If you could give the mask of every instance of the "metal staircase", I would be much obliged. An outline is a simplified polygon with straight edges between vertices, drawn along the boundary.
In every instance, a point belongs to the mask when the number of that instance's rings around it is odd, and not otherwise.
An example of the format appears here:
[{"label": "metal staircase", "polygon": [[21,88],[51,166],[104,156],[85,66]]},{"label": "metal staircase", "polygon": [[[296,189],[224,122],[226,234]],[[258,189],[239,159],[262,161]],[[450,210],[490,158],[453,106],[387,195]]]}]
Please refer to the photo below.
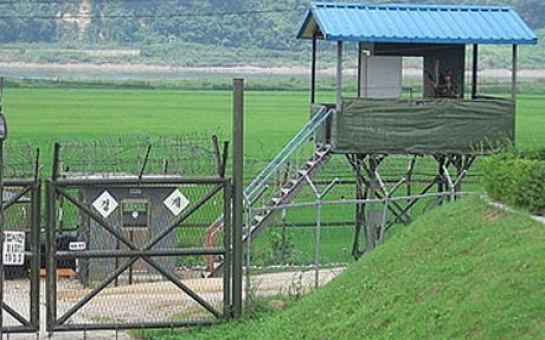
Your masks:
[{"label": "metal staircase", "polygon": [[331,157],[331,149],[329,145],[322,145],[316,149],[314,153],[299,169],[296,175],[284,183],[281,188],[270,200],[263,208],[261,208],[251,221],[248,230],[243,237],[243,243],[245,244],[249,238],[254,236],[262,230],[273,216],[279,211],[276,207],[282,205],[290,203],[308,182],[306,178],[312,179],[316,173],[324,167]]},{"label": "metal staircase", "polygon": [[[313,155],[300,167],[295,175],[284,183],[280,189],[252,219],[243,236],[243,244],[263,230],[279,210],[274,207],[290,203],[307,183],[306,177],[310,179],[324,167],[331,157],[331,147],[327,144],[321,144],[315,149]],[[333,110],[322,107],[277,155],[244,190],[245,206],[251,206],[266,190],[271,179],[305,143],[309,141],[316,130],[320,128],[331,114]],[[223,214],[206,229],[206,247],[214,247],[216,237],[223,227]],[[220,271],[223,263],[216,264],[211,256],[207,261],[207,270],[215,273]]]}]

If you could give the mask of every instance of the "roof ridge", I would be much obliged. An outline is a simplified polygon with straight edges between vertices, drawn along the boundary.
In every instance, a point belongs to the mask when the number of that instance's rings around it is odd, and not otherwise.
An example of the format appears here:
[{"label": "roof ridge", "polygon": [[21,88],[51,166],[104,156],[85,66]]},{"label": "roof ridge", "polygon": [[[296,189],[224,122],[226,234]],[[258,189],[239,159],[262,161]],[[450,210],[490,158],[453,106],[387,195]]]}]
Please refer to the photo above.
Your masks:
[{"label": "roof ridge", "polygon": [[380,8],[386,8],[431,9],[446,9],[463,10],[467,9],[486,10],[512,10],[512,7],[507,5],[461,5],[439,4],[425,4],[403,3],[378,3],[356,2],[344,2],[322,1],[311,1],[311,7],[315,6],[322,7],[336,7],[341,8],[352,7],[369,8],[373,7]]}]

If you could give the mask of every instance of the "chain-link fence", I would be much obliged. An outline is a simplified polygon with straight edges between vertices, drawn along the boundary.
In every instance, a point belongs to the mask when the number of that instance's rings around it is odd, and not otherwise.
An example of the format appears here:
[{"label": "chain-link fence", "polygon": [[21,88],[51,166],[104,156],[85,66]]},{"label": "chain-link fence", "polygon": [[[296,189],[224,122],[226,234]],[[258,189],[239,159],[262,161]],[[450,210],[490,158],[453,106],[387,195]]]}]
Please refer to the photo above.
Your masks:
[{"label": "chain-link fence", "polygon": [[2,142],[3,161],[2,174],[2,224],[1,228],[3,233],[3,273],[4,281],[1,283],[5,292],[3,302],[3,330],[31,331],[37,329],[38,323],[37,282],[29,279],[31,274],[37,275],[38,261],[38,239],[34,236],[38,234],[39,208],[39,196],[38,167],[39,149],[35,148],[29,143],[14,144]]},{"label": "chain-link fence", "polygon": [[[278,210],[275,219],[259,235],[249,236],[245,245],[245,291],[247,304],[251,304],[253,299],[265,296],[282,295],[292,299],[296,299],[325,284],[338,275],[354,261],[353,252],[356,237],[361,238],[360,243],[365,244],[365,233],[355,235],[355,212],[359,204],[369,208],[366,223],[375,225],[376,238],[382,243],[407,226],[398,222],[388,228],[388,223],[397,218],[388,207],[394,204],[406,205],[419,201],[412,210],[413,215],[417,215],[468,194],[472,192],[449,191],[374,199],[354,199],[326,197],[327,191],[320,192],[316,190],[314,199],[304,203],[297,203],[271,208]],[[249,217],[262,209],[271,209],[269,206],[251,208],[248,212]]]},{"label": "chain-link fence", "polygon": [[34,178],[37,176],[40,169],[40,148],[30,141],[11,142],[10,140],[5,140],[3,146],[4,158],[3,177],[6,179],[11,179]]},{"label": "chain-link fence", "polygon": [[[229,312],[230,295],[226,290],[225,278],[205,278],[205,265],[209,256],[225,256],[226,246],[205,247],[205,230],[216,217],[222,214],[229,198],[224,191],[231,192],[228,180],[222,177],[225,171],[225,160],[218,137],[222,131],[196,133],[176,138],[154,138],[134,137],[88,141],[67,141],[58,144],[53,163],[57,170],[52,180],[58,190],[52,195],[46,194],[41,219],[39,213],[41,195],[36,186],[40,177],[39,152],[30,142],[7,147],[3,197],[5,211],[4,292],[3,329],[7,332],[36,331],[38,327],[38,310],[44,303],[48,309],[41,311],[43,319],[47,317],[49,330],[107,329],[171,327],[212,323],[226,318]],[[27,189],[26,177],[31,177]]]},{"label": "chain-link fence", "polygon": [[[214,217],[223,212],[225,198],[220,189],[225,189],[220,180],[213,182],[188,181],[178,184],[158,181],[127,184],[113,179],[108,184],[89,181],[76,186],[71,181],[65,188],[62,180],[49,187],[62,197],[47,208],[55,212],[66,209],[75,212],[77,224],[70,229],[66,225],[61,229],[60,219],[50,223],[49,238],[56,238],[56,247],[47,254],[50,262],[57,267],[48,266],[48,270],[62,270],[57,276],[48,275],[48,306],[55,330],[143,328],[177,326],[213,322],[224,317],[225,299],[225,278],[203,279],[206,256],[225,256],[225,246],[205,248],[203,240],[206,227]],[[106,210],[102,204],[106,199],[110,210]],[[183,201],[178,206],[177,199]]]},{"label": "chain-link fence", "polygon": [[[255,297],[266,295],[285,294],[292,297],[298,297],[329,281],[356,259],[355,252],[360,252],[366,243],[366,226],[377,225],[377,240],[383,242],[420,215],[467,192],[479,191],[480,172],[477,164],[469,171],[460,173],[454,164],[441,163],[432,156],[392,156],[383,158],[374,178],[365,175],[364,182],[376,181],[375,185],[382,184],[380,197],[358,198],[358,176],[345,155],[332,155],[325,165],[313,175],[303,175],[302,184],[295,197],[279,205],[272,205],[279,193],[287,190],[285,185],[295,178],[300,177],[309,159],[303,148],[286,160],[269,178],[258,198],[253,201],[246,200],[244,241],[245,293],[248,304]],[[270,216],[265,226],[257,232],[251,232],[257,220],[265,215]],[[358,221],[358,208],[366,212],[362,221]],[[453,184],[458,179],[463,181],[463,186]],[[359,233],[357,223],[365,224]]]},{"label": "chain-link fence", "polygon": [[47,206],[47,243],[56,242],[56,247],[49,246],[48,253],[49,262],[48,272],[63,270],[64,276],[47,275],[49,328],[54,330],[146,328],[155,327],[173,327],[210,323],[227,317],[230,301],[226,276],[207,280],[203,280],[207,258],[211,256],[226,256],[227,247],[222,243],[207,248],[204,241],[206,228],[229,206],[229,182],[224,178],[225,162],[216,134],[200,133],[177,138],[133,138],[113,139],[90,142],[70,141],[56,144],[52,180],[48,185]]}]

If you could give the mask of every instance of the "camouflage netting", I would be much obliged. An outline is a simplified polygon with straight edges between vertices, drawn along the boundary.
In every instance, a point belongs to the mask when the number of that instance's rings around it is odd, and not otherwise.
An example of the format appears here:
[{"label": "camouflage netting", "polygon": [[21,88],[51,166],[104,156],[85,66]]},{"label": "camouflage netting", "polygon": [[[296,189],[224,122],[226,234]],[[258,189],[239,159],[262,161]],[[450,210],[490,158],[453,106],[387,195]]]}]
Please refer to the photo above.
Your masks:
[{"label": "camouflage netting", "polygon": [[333,116],[331,137],[334,152],[341,153],[433,154],[438,153],[453,153],[462,154],[485,153],[514,139],[514,104],[511,100],[486,98],[470,100],[428,99],[378,99],[344,98],[342,104],[342,111]]}]

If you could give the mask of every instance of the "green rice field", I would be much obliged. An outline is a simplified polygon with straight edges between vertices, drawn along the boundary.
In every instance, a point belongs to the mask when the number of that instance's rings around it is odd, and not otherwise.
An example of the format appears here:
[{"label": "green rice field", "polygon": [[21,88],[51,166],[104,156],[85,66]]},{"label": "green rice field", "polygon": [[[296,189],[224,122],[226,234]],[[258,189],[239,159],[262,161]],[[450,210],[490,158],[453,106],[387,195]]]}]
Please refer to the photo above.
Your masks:
[{"label": "green rice field", "polygon": [[[219,133],[221,140],[230,140],[232,128],[232,91],[203,91],[128,89],[93,89],[76,88],[5,88],[2,97],[3,110],[7,118],[9,135],[6,144],[28,143],[41,149],[41,162],[46,169],[50,166],[52,147],[55,142],[70,140],[94,141],[123,136],[172,137],[187,135],[196,132]],[[308,120],[310,111],[308,93],[304,91],[246,91],[244,98],[245,116],[244,126],[245,136],[245,159],[261,160],[263,165],[276,154]],[[522,147],[535,147],[545,144],[545,95],[519,94],[517,106],[516,143]],[[323,232],[327,240],[322,244],[323,260],[334,262],[351,260],[351,242],[353,235],[352,226],[339,227],[325,226]],[[314,247],[313,242],[314,228],[296,228],[287,230],[289,245],[296,246],[298,259],[306,263],[312,262]],[[268,257],[271,250],[264,250],[282,234],[277,228],[262,232],[266,236],[258,241],[262,250],[255,252],[256,261],[261,262],[259,257]],[[315,210],[311,209],[288,221],[294,224],[311,221],[315,218]],[[353,188],[346,187],[341,190],[332,192],[330,199],[339,199],[347,192],[353,196]],[[339,207],[325,209],[326,218],[339,215]],[[353,217],[353,207],[344,206],[345,216]],[[195,242],[201,243],[204,230],[200,231]],[[312,192],[307,189],[306,200],[313,200]],[[350,172],[350,166],[345,166],[342,171]],[[340,168],[330,167],[328,171],[335,171]],[[332,93],[321,97],[334,97]]]},{"label": "green rice field", "polygon": [[[2,100],[3,110],[7,118],[9,131],[8,144],[28,140],[43,147],[56,141],[69,139],[94,140],[123,135],[172,136],[184,135],[196,131],[213,131],[219,129],[225,132],[224,138],[229,139],[232,127],[232,93],[228,91],[195,91],[108,89],[17,89],[5,88]],[[309,97],[305,91],[284,92],[247,91],[244,98],[245,116],[245,149],[248,157],[271,157],[302,127],[309,117]],[[516,143],[524,148],[545,144],[545,96],[520,94],[518,98]]]},{"label": "green rice field", "polygon": [[[96,140],[114,136],[133,135],[156,136],[176,136],[188,134],[197,131],[215,131],[219,129],[225,132],[224,139],[230,139],[232,127],[232,93],[228,91],[171,91],[167,90],[87,89],[4,89],[3,105],[9,128],[9,140],[14,143],[23,140],[30,140],[44,147],[57,141],[70,139],[85,140]],[[305,123],[309,116],[308,97],[305,92],[245,92],[245,150],[249,157],[272,157],[295,132]]]}]

